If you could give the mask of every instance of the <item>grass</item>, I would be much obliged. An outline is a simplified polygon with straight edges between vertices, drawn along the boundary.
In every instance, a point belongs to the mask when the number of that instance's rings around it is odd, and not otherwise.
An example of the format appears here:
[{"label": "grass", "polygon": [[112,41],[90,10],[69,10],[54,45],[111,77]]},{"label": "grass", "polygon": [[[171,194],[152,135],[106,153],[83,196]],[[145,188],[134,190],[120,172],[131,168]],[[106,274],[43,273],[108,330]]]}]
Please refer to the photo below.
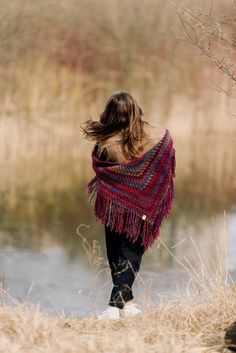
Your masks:
[{"label": "grass", "polygon": [[108,321],[99,321],[94,317],[78,318],[52,317],[30,305],[18,304],[14,308],[0,307],[0,321],[1,341],[0,346],[1,352],[43,352],[47,353],[62,352],[70,353],[75,352],[110,352],[112,346],[112,352],[184,352],[200,353],[205,352],[222,352],[224,344],[224,331],[235,318],[236,302],[234,289],[221,287],[215,289],[208,301],[200,295],[193,296],[191,301],[187,303],[179,299],[173,299],[166,303],[161,303],[151,308],[146,309],[143,315],[139,317],[123,318],[116,322]]},{"label": "grass", "polygon": [[[211,259],[202,257],[198,248],[194,246],[194,251],[199,264],[186,261],[181,261],[174,255],[173,250],[167,248],[164,242],[161,238],[160,243],[189,274],[189,280],[186,286],[187,297],[183,298],[176,296],[169,300],[160,296],[159,302],[155,303],[149,300],[141,306],[144,313],[138,317],[122,318],[117,321],[98,321],[92,313],[82,317],[67,317],[63,314],[56,316],[49,315],[41,309],[39,305],[33,305],[29,303],[20,303],[11,297],[12,306],[4,305],[4,298],[8,295],[7,291],[2,290],[2,304],[0,308],[0,351],[4,353],[21,352],[69,353],[110,352],[118,353],[122,352],[133,353],[153,352],[177,353],[226,352],[224,338],[226,328],[235,320],[236,304],[236,289],[233,285],[224,262],[226,254],[224,249],[216,249],[216,255]],[[84,248],[91,264],[97,274],[101,261],[100,251],[95,241],[91,246],[84,237]],[[79,228],[77,233],[83,238]]]}]

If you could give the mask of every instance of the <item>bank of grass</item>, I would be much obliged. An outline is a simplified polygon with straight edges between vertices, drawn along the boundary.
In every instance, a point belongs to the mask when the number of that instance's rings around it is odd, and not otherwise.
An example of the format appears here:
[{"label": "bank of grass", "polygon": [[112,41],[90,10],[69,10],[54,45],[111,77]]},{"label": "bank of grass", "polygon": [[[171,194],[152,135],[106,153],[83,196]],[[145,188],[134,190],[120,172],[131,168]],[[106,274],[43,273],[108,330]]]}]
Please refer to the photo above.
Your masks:
[{"label": "bank of grass", "polygon": [[[84,316],[66,316],[62,313],[55,316],[49,315],[37,306],[30,303],[21,303],[9,296],[8,292],[2,289],[1,293],[2,303],[0,307],[0,353],[36,353],[40,352],[49,353],[92,353],[96,352],[101,353],[147,353],[206,353],[227,352],[224,340],[225,330],[236,319],[236,288],[230,277],[227,264],[226,233],[223,241],[216,241],[213,247],[215,252],[212,257],[203,257],[197,245],[193,246],[193,252],[196,256],[194,261],[186,259],[182,260],[178,259],[172,250],[167,247],[163,240],[159,239],[160,243],[189,275],[186,284],[186,293],[181,297],[177,294],[168,300],[163,296],[159,295],[159,302],[151,301],[150,296],[140,305],[143,311],[142,315],[127,318],[123,317],[116,321],[104,320],[97,320],[96,314],[105,308],[98,308]],[[84,238],[83,246],[91,265],[94,266],[95,275],[99,273],[102,260],[99,254],[99,249]],[[5,302],[10,302],[11,306],[6,305]],[[78,228],[78,234],[83,237]]]},{"label": "bank of grass", "polygon": [[226,279],[218,275],[207,279],[205,286],[200,286],[185,299],[175,298],[168,301],[160,299],[160,303],[142,307],[144,313],[138,317],[122,318],[117,321],[104,320],[100,322],[92,313],[85,317],[67,317],[63,316],[53,317],[41,311],[39,307],[28,304],[16,303],[12,308],[3,304],[0,308],[0,353],[25,352],[64,353],[113,352],[140,353],[149,352],[178,353],[189,352],[193,353],[210,352],[226,352],[224,345],[224,339],[225,329],[235,320],[236,312],[236,292],[234,288],[227,284]]},{"label": "bank of grass", "polygon": [[187,303],[180,299],[173,299],[168,302],[159,304],[150,308],[144,309],[144,313],[140,317],[123,318],[118,321],[101,321],[91,316],[82,318],[67,318],[63,316],[56,318],[44,313],[37,307],[27,304],[18,304],[13,308],[5,306],[0,307],[0,349],[1,353],[22,352],[43,352],[47,353],[62,352],[68,353],[77,352],[81,353],[96,352],[158,352],[192,352],[196,353],[207,352],[223,352],[225,330],[235,319],[236,305],[235,292],[232,288],[219,287],[214,288],[214,292],[208,300],[196,294]]}]

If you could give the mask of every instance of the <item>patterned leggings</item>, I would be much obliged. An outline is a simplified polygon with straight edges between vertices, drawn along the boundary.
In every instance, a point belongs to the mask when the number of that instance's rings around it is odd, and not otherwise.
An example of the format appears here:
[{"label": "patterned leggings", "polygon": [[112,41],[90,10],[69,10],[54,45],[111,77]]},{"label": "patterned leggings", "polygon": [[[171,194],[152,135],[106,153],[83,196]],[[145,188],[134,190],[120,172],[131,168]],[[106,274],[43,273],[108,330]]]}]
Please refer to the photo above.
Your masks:
[{"label": "patterned leggings", "polygon": [[111,272],[112,279],[113,283],[113,287],[109,301],[109,305],[119,307],[121,310],[124,306],[125,302],[133,299],[132,286],[134,282],[137,273],[138,273],[143,255],[145,251],[144,247],[141,244],[142,237],[141,232],[135,243],[133,244],[130,242],[125,233],[119,234],[109,228],[105,224],[105,232],[107,255],[108,260]]}]

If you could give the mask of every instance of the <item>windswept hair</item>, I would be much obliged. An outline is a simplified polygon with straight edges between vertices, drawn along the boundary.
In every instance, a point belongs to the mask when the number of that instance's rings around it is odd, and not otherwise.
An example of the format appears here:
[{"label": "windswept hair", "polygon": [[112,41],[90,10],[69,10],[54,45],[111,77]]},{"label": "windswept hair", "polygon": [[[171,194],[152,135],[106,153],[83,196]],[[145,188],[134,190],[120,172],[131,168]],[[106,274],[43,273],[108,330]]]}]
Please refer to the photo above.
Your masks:
[{"label": "windswept hair", "polygon": [[80,126],[85,138],[96,142],[97,143],[101,143],[110,137],[120,132],[122,137],[120,141],[122,145],[123,154],[128,160],[135,158],[140,152],[136,149],[137,141],[142,140],[143,134],[143,122],[142,117],[144,113],[132,95],[128,92],[120,90],[113,93],[106,102],[104,111],[100,115],[99,121],[93,121],[91,118],[83,123],[85,127]]}]

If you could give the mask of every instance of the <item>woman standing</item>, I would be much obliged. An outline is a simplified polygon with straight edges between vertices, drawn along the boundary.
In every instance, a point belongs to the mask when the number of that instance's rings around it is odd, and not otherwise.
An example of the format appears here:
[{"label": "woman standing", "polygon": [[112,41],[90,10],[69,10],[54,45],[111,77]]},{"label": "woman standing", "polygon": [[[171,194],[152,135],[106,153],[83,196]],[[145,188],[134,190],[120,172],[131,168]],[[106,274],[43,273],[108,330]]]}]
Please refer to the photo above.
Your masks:
[{"label": "woman standing", "polygon": [[88,184],[88,195],[91,201],[96,196],[94,206],[95,215],[104,225],[107,254],[113,282],[113,286],[107,309],[98,316],[99,319],[117,319],[121,316],[132,316],[142,312],[133,299],[132,285],[139,270],[143,254],[153,243],[160,233],[160,228],[163,218],[169,216],[171,211],[174,197],[175,157],[175,150],[173,146],[173,140],[168,130],[159,125],[153,125],[143,119],[143,111],[129,92],[123,91],[115,91],[107,101],[104,110],[101,114],[99,121],[87,120],[82,128],[85,137],[95,142],[92,153],[92,164],[96,175]]}]

